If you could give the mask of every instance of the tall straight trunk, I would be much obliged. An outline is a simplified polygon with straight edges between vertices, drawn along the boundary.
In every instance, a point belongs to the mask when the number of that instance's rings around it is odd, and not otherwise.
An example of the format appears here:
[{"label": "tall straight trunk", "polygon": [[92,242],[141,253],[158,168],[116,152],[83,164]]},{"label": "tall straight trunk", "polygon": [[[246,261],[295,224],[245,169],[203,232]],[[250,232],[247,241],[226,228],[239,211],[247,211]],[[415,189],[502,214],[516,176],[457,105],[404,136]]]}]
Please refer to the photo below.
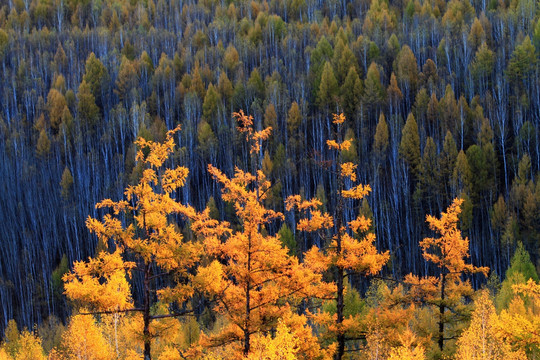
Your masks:
[{"label": "tall straight trunk", "polygon": [[150,322],[150,265],[145,263],[144,280],[144,299],[143,316],[144,326],[143,330],[144,346],[144,360],[151,360],[151,340],[149,328]]},{"label": "tall straight trunk", "polygon": [[[245,323],[243,331],[244,333],[244,347],[243,352],[246,357],[248,356],[250,349],[250,318],[251,306],[250,289],[251,285],[249,276],[251,275],[251,258],[252,234],[250,229],[248,236],[248,251],[247,266],[248,280],[246,286],[245,319]],[[259,178],[257,170],[260,168],[260,160],[262,157],[261,151],[262,153],[262,140],[258,139],[260,151],[254,155],[251,156],[252,168],[255,174],[256,192],[256,197],[257,201],[260,201],[259,184]],[[257,226],[257,231],[260,231],[260,225]]]},{"label": "tall straight trunk", "polygon": [[[339,265],[337,265],[337,294],[336,298],[337,302],[337,317],[338,331],[337,340],[338,346],[335,358],[337,360],[341,360],[345,351],[345,335],[342,330],[342,325],[344,318],[344,286],[345,270]],[[342,241],[341,230],[344,213],[344,207],[342,193],[344,186],[343,178],[339,175],[338,180],[338,199],[336,213],[336,226],[337,230],[336,247],[336,253],[339,258],[342,254]],[[341,153],[339,153],[338,162],[340,166],[343,162]],[[341,133],[338,133],[338,140],[340,144],[342,140]]]},{"label": "tall straight trunk", "polygon": [[444,344],[444,317],[445,307],[444,303],[445,297],[445,288],[446,274],[442,272],[441,279],[441,301],[439,305],[439,332],[438,345],[441,351],[443,350]]},{"label": "tall straight trunk", "polygon": [[[244,331],[244,356],[248,356],[250,349],[250,307],[250,283],[249,278],[246,285],[246,292],[245,315],[245,323],[243,331]],[[248,236],[248,249],[247,270],[248,274],[252,273],[251,272],[251,235]]]},{"label": "tall straight trunk", "polygon": [[[143,321],[144,325],[143,329],[144,349],[144,360],[151,360],[151,338],[149,329],[151,317],[150,316],[150,282],[151,268],[150,264],[145,262],[144,267],[144,272],[143,289],[144,293],[143,306]],[[149,238],[149,234],[146,225],[146,217],[143,213],[143,226],[145,230],[147,240]]]},{"label": "tall straight trunk", "polygon": [[[338,267],[337,272],[337,315],[338,331],[337,340],[338,346],[336,356],[336,360],[341,360],[344,354],[345,348],[345,334],[343,333],[340,325],[343,323],[344,317],[344,271],[342,267]],[[341,244],[340,237],[338,234],[338,254],[341,250]]]}]

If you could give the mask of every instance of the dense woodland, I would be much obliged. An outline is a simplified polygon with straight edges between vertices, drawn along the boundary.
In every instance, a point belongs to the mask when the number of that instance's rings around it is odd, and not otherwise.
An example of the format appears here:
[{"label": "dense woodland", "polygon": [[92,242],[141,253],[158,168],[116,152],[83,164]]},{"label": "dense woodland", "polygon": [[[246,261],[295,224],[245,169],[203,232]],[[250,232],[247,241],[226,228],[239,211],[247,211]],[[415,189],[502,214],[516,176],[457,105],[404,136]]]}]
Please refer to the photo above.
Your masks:
[{"label": "dense woodland", "polygon": [[[96,341],[117,342],[114,358],[136,356],[119,353],[118,327],[125,345],[135,341],[125,327],[137,328],[171,314],[167,328],[182,328],[152,349],[154,357],[180,350],[202,356],[188,345],[199,343],[199,330],[208,335],[235,322],[217,304],[217,289],[196,276],[215,260],[226,268],[232,256],[205,244],[213,236],[225,243],[250,222],[239,213],[238,199],[223,191],[235,177],[249,189],[264,188],[255,201],[268,212],[252,231],[279,240],[287,251],[274,250],[302,269],[310,288],[292,299],[279,297],[280,310],[237,341],[246,356],[250,336],[257,336],[253,348],[293,344],[300,327],[315,337],[302,342],[320,350],[319,356],[385,359],[404,349],[425,349],[427,358],[439,358],[442,353],[465,359],[457,338],[473,332],[474,320],[485,316],[516,325],[516,313],[537,327],[538,291],[527,279],[539,280],[535,270],[540,264],[540,72],[540,10],[534,0],[491,1],[279,0],[266,1],[98,0],[10,0],[0,5],[0,262],[0,327],[7,355],[17,357],[17,344],[40,335],[45,352],[77,336],[77,329],[95,327]],[[101,222],[105,215],[126,211],[118,218],[124,227],[138,222],[136,209],[95,207],[104,199],[128,202],[126,188],[143,185],[150,143],[175,143],[162,168],[186,167],[174,189],[162,190],[184,208],[163,215],[180,237],[177,243],[194,244],[192,262],[150,263],[140,248],[132,249],[87,223],[88,216]],[[142,318],[74,315],[103,308],[81,308],[87,300],[68,292],[65,274],[76,274],[74,262],[116,253],[121,247],[130,286],[124,305],[144,310]],[[460,214],[457,226],[468,240],[464,266],[457,271],[425,254],[439,229],[425,215],[438,219],[444,214]],[[371,241],[380,266],[345,265],[328,253],[338,241]],[[539,338],[505,333],[495,334],[512,348],[493,350],[505,358],[538,357]],[[354,315],[352,335],[312,314],[334,314],[339,325]],[[172,289],[163,303],[146,281],[159,288],[196,284],[189,290]],[[366,191],[344,199],[353,182],[370,186]],[[146,278],[146,268],[165,271],[165,279]],[[445,274],[452,274],[447,292],[456,291],[451,301],[445,298]],[[196,225],[207,207],[206,218],[224,225]],[[241,110],[254,117],[251,125],[242,125],[243,116],[232,114]],[[229,266],[224,277],[238,286],[238,275]],[[425,287],[434,276],[440,294]],[[315,215],[322,216],[317,228],[306,225]],[[327,261],[311,251],[312,247],[326,250]],[[254,134],[260,134],[256,152],[252,152]],[[110,280],[107,276],[95,280],[103,285]],[[388,312],[398,305],[403,314]],[[297,319],[282,325],[279,318]],[[360,215],[367,223],[353,223]],[[472,296],[472,289],[488,289]],[[139,356],[146,351],[142,341]]]}]

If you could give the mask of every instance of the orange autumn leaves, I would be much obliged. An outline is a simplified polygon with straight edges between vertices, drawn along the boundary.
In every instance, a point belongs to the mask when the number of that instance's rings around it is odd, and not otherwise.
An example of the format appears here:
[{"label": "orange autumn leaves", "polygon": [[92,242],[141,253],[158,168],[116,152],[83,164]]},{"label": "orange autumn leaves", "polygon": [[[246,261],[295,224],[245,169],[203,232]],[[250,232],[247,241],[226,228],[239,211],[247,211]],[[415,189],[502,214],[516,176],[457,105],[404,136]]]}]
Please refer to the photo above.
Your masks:
[{"label": "orange autumn leaves", "polygon": [[[351,201],[360,201],[372,191],[369,185],[355,184],[356,180],[357,165],[350,162],[342,162],[342,152],[349,150],[352,144],[350,140],[341,140],[342,125],[345,121],[344,114],[334,115],[333,122],[337,130],[338,140],[327,140],[328,148],[337,152],[336,174],[338,178],[338,202],[334,217],[320,209],[322,204],[319,199],[303,200],[297,195],[289,197],[286,201],[286,208],[290,211],[297,208],[301,214],[301,218],[298,223],[297,230],[318,234],[327,245],[323,250],[314,245],[305,255],[304,261],[313,270],[319,272],[331,272],[335,273],[336,291],[335,299],[337,306],[336,314],[319,311],[310,315],[314,321],[325,330],[324,337],[335,343],[336,358],[340,359],[344,356],[346,339],[357,336],[359,320],[352,316],[344,317],[344,300],[346,277],[351,274],[374,275],[379,272],[389,259],[389,252],[379,253],[375,245],[376,235],[368,231],[371,225],[371,220],[361,215],[350,221],[346,222],[344,218],[345,208],[352,205]],[[328,237],[329,229],[334,229],[333,234]]]},{"label": "orange autumn leaves", "polygon": [[[100,220],[89,217],[86,223],[90,231],[96,234],[101,243],[107,248],[110,240],[114,245],[110,251],[102,251],[85,262],[76,262],[72,272],[64,276],[66,293],[70,298],[92,306],[93,309],[102,311],[123,310],[133,307],[128,279],[131,271],[135,266],[135,262],[126,260],[126,256],[133,256],[147,264],[153,263],[165,271],[172,271],[176,277],[189,277],[188,270],[198,261],[201,245],[184,241],[182,235],[169,220],[170,214],[192,214],[195,210],[177,203],[171,196],[172,192],[185,184],[188,173],[187,168],[180,166],[174,169],[161,169],[174,150],[174,142],[173,135],[181,128],[176,128],[168,132],[164,143],[154,142],[140,138],[135,142],[139,149],[135,159],[146,166],[138,185],[128,186],[125,192],[126,200],[114,201],[106,199],[95,205],[97,209],[108,208],[112,209],[112,214],[107,214]],[[178,283],[171,287],[165,287],[158,290],[158,294],[171,301],[181,303],[192,295],[193,291],[189,285]],[[132,213],[135,221],[125,227],[120,216],[126,216]],[[157,186],[162,191],[154,191]]]},{"label": "orange autumn leaves", "polygon": [[122,258],[120,253],[117,251],[111,254],[104,252],[100,252],[95,258],[91,258],[86,262],[80,261],[74,263],[73,271],[64,277],[65,284],[64,286],[66,295],[72,299],[77,300],[95,309],[110,311],[119,310],[123,310],[132,307],[130,286],[126,278],[126,274],[135,265],[131,262],[125,262]]},{"label": "orange autumn leaves", "polygon": [[[260,332],[264,333],[276,327],[279,319],[286,319],[291,333],[303,332],[303,343],[296,346],[302,348],[307,352],[320,352],[318,342],[306,340],[314,337],[305,325],[305,319],[295,323],[288,321],[294,318],[294,308],[303,298],[317,296],[326,296],[333,291],[332,285],[323,283],[321,274],[300,263],[296,257],[290,256],[277,235],[266,235],[266,226],[273,221],[283,220],[283,214],[267,208],[263,205],[263,201],[271,184],[266,178],[263,172],[257,169],[252,173],[236,169],[233,177],[229,177],[210,164],[207,169],[214,179],[222,188],[222,199],[233,204],[240,227],[234,227],[227,222],[209,219],[204,213],[197,217],[193,229],[202,240],[207,254],[212,261],[207,265],[199,267],[195,281],[198,287],[210,298],[215,299],[214,311],[225,317],[227,324],[215,334],[202,337],[200,352],[206,348],[233,343],[231,350],[237,357],[249,355],[252,350],[256,353],[260,351],[260,345],[255,334]],[[239,123],[239,132],[244,133],[249,144],[251,156],[256,157],[259,152],[260,140],[267,138],[270,128],[259,132],[253,130],[252,119],[241,112],[234,114]],[[272,347],[270,342],[265,347]],[[270,348],[264,351],[273,352]]]},{"label": "orange autumn leaves", "polygon": [[[238,358],[278,352],[276,339],[286,344],[284,357],[328,358],[343,351],[343,343],[348,339],[364,334],[358,314],[343,316],[343,299],[350,275],[372,276],[380,272],[389,259],[389,251],[378,252],[371,220],[362,215],[347,218],[344,213],[371,193],[371,187],[357,182],[357,164],[341,161],[352,143],[338,135],[345,120],[343,115],[334,115],[334,123],[339,139],[327,141],[328,148],[336,153],[333,171],[340,185],[336,196],[338,205],[332,215],[324,210],[322,200],[315,198],[308,200],[298,195],[289,196],[285,201],[286,211],[298,211],[300,216],[296,228],[325,246],[314,246],[304,254],[302,263],[296,256],[289,255],[279,236],[268,231],[270,224],[284,221],[283,213],[267,208],[264,204],[272,185],[260,167],[263,142],[270,136],[271,128],[255,131],[252,117],[241,112],[233,114],[239,123],[238,131],[248,142],[252,171],[236,168],[231,177],[209,163],[208,172],[220,186],[222,200],[232,204],[235,214],[233,223],[212,218],[209,209],[199,211],[175,200],[177,190],[186,184],[188,171],[186,167],[164,168],[174,149],[173,136],[179,128],[168,132],[164,143],[140,139],[136,143],[139,148],[136,159],[145,166],[138,184],[127,187],[124,200],[116,201],[106,199],[96,205],[97,209],[110,209],[101,220],[88,217],[87,225],[106,249],[87,261],[74,263],[73,271],[64,277],[66,295],[93,310],[111,312],[136,311],[131,293],[131,272],[143,263],[146,271],[151,268],[160,269],[171,281],[155,291],[157,302],[185,308],[196,293],[209,300],[213,311],[223,319],[223,326],[212,333],[202,334],[199,341],[182,356],[214,356],[213,348],[225,349],[229,357]],[[454,274],[487,271],[465,263],[468,253],[468,238],[463,239],[457,225],[461,202],[456,200],[439,219],[428,215],[429,228],[440,234],[440,238],[426,238],[421,243],[425,259],[448,272],[446,279],[407,277],[413,301],[435,304],[445,299],[437,295],[443,282],[447,280],[449,291],[455,291],[452,287],[467,288]],[[392,352],[393,358],[422,358],[424,349],[413,345],[415,339],[412,333],[399,339],[401,346]],[[338,313],[334,314],[320,310],[300,311],[298,306],[306,301],[322,300],[338,303]],[[194,240],[186,240],[173,220],[181,216],[194,234]],[[401,312],[387,312],[388,323],[406,323],[407,315],[398,321],[393,317],[413,310],[401,307]],[[163,319],[163,315],[155,313],[154,325]],[[278,328],[277,338],[272,338],[266,334]],[[326,342],[322,343],[313,332],[314,327]],[[448,303],[443,313],[453,305]]]},{"label": "orange autumn leaves", "polygon": [[[340,227],[337,234],[332,236],[330,245],[324,254],[315,246],[306,253],[306,263],[313,267],[320,269],[329,269],[332,265],[343,269],[355,271],[367,275],[376,274],[389,259],[389,252],[379,253],[374,244],[376,238],[375,234],[367,232],[371,225],[371,220],[361,215]],[[319,210],[322,204],[319,199],[302,200],[300,196],[294,195],[286,199],[286,207],[289,211],[296,207],[304,216],[298,223],[298,230],[309,232],[318,232],[325,229],[329,229],[335,226],[335,220],[330,214]],[[341,191],[341,197],[357,200],[361,200],[371,192],[370,185],[357,184]],[[348,179],[353,184],[356,180],[357,165],[350,162],[339,163],[339,176]],[[327,143],[330,149],[334,149],[340,151],[347,150],[351,141],[345,140],[339,143],[333,140],[328,140]],[[334,115],[333,123],[339,127],[345,121],[344,114]],[[340,248],[338,251],[337,240],[339,235]],[[353,235],[360,235],[360,240]]]},{"label": "orange autumn leaves", "polygon": [[489,269],[485,267],[478,268],[466,263],[464,259],[468,258],[469,246],[469,239],[461,237],[461,231],[456,227],[459,221],[458,217],[461,212],[461,206],[463,203],[463,199],[455,199],[449,207],[446,212],[442,212],[440,219],[430,215],[427,215],[426,219],[429,225],[430,229],[441,235],[439,238],[425,238],[420,243],[424,258],[439,267],[447,269],[449,274],[460,274],[466,272],[471,273],[480,272],[487,276]]}]

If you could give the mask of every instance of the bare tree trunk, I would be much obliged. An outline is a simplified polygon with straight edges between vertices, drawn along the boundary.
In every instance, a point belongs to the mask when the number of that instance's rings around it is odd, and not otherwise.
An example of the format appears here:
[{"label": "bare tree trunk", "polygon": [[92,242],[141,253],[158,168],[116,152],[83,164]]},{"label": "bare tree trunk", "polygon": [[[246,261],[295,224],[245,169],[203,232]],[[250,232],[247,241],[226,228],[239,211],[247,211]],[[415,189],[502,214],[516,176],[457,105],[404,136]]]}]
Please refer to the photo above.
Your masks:
[{"label": "bare tree trunk", "polygon": [[441,301],[439,305],[439,333],[438,344],[441,351],[443,350],[444,344],[444,317],[445,307],[444,303],[445,297],[445,288],[446,274],[442,272],[441,283]]},{"label": "bare tree trunk", "polygon": [[150,321],[150,268],[150,264],[145,264],[144,281],[144,301],[143,316],[144,326],[143,330],[144,346],[144,360],[151,360],[151,338],[149,329]]},{"label": "bare tree trunk", "polygon": [[[250,319],[250,281],[248,280],[246,287],[245,321],[244,329],[244,349],[243,351],[245,356],[249,355],[250,347],[250,333],[249,329]],[[249,275],[251,271],[251,235],[247,238],[249,242],[248,249],[247,271]]]},{"label": "bare tree trunk", "polygon": [[[342,325],[344,318],[344,279],[345,275],[343,267],[337,264],[337,298],[336,296],[337,304],[337,308],[336,310],[338,330],[337,339],[338,346],[335,358],[337,360],[341,360],[345,351],[345,335],[343,332]],[[341,230],[344,213],[344,207],[342,193],[344,186],[344,182],[342,177],[338,175],[338,191],[337,189],[338,200],[336,212],[336,226],[337,230],[336,251],[338,257],[342,255],[342,241]],[[342,162],[341,151],[338,156],[338,172]],[[341,129],[338,129],[338,140],[340,144],[342,142]]]},{"label": "bare tree trunk", "polygon": [[[344,270],[339,266],[337,272],[338,273],[337,280],[337,313],[338,333],[337,338],[338,346],[336,354],[336,360],[341,360],[344,354],[345,348],[345,335],[342,331],[340,326],[343,322],[344,318]],[[341,250],[341,236],[338,235],[338,254]]]}]

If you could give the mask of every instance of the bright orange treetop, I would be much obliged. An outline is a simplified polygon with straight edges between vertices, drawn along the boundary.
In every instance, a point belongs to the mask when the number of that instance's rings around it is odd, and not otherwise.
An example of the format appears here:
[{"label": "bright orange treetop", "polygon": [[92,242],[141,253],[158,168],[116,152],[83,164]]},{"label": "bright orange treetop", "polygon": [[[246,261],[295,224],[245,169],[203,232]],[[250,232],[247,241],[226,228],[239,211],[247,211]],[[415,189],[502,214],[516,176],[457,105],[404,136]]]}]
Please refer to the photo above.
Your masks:
[{"label": "bright orange treetop", "polygon": [[[64,276],[65,290],[68,297],[90,307],[92,311],[112,313],[134,311],[143,313],[144,323],[142,331],[144,339],[144,357],[149,359],[151,338],[155,336],[150,324],[153,320],[180,315],[186,311],[173,311],[168,314],[152,314],[152,305],[158,301],[165,304],[176,303],[181,310],[193,293],[190,270],[196,265],[200,257],[202,248],[201,244],[184,240],[182,235],[175,223],[171,219],[171,215],[180,214],[189,218],[195,216],[195,210],[189,206],[181,205],[170,196],[173,192],[184,185],[188,174],[188,169],[181,166],[174,169],[164,168],[165,162],[173,152],[175,146],[173,136],[181,128],[177,128],[167,132],[165,141],[161,143],[139,138],[135,143],[138,147],[136,159],[144,168],[139,184],[126,188],[125,200],[115,201],[106,199],[97,204],[96,209],[109,208],[110,212],[100,220],[89,217],[86,223],[90,231],[96,234],[100,242],[107,250],[99,252],[95,258],[91,258],[86,262],[75,262],[73,271]],[[144,275],[142,307],[134,307],[129,283],[130,271],[136,268]],[[165,276],[172,280],[169,285],[154,289],[154,279]]]},{"label": "bright orange treetop", "polygon": [[463,281],[461,277],[466,273],[482,273],[486,276],[490,268],[484,267],[477,267],[465,262],[469,255],[469,241],[467,237],[463,238],[461,232],[458,228],[459,216],[463,199],[455,199],[445,212],[441,213],[440,219],[430,215],[426,217],[430,228],[441,236],[436,238],[430,237],[426,238],[419,243],[423,253],[423,257],[436,265],[439,270],[439,276],[420,277],[410,274],[406,276],[405,282],[411,285],[410,295],[412,300],[425,302],[438,308],[438,318],[439,332],[437,336],[439,348],[443,350],[444,342],[448,336],[448,324],[456,323],[462,320],[469,312],[462,302],[462,297],[472,295],[473,291],[470,281]]},{"label": "bright orange treetop", "polygon": [[471,264],[467,264],[465,261],[469,256],[469,241],[467,237],[463,238],[460,230],[456,227],[459,221],[458,217],[461,212],[461,206],[464,200],[462,199],[455,199],[449,207],[446,212],[442,212],[440,219],[428,214],[425,220],[428,222],[430,229],[441,235],[439,238],[426,238],[419,243],[423,251],[423,257],[428,261],[432,262],[440,268],[445,268],[450,276],[458,276],[462,273],[472,273],[481,272],[486,275],[489,270],[487,267],[476,267]]},{"label": "bright orange treetop", "polygon": [[345,319],[343,314],[344,308],[345,279],[349,273],[359,273],[365,275],[373,275],[380,271],[389,258],[389,252],[379,253],[374,244],[376,237],[374,233],[368,231],[371,225],[371,220],[362,215],[348,222],[344,222],[344,214],[345,206],[352,206],[351,201],[363,199],[371,190],[370,185],[356,184],[356,177],[357,165],[350,162],[342,162],[342,152],[348,150],[351,146],[351,140],[341,140],[341,126],[346,122],[343,114],[333,115],[333,122],[337,128],[338,140],[327,140],[328,149],[337,151],[336,175],[338,176],[338,203],[335,211],[336,217],[332,217],[329,213],[321,211],[321,201],[315,198],[311,200],[302,200],[299,195],[291,196],[286,200],[286,208],[289,212],[296,207],[304,216],[298,223],[297,230],[311,232],[318,232],[324,240],[326,230],[335,229],[334,234],[326,242],[330,244],[323,250],[315,246],[305,254],[305,263],[316,271],[335,271],[337,312],[334,316],[323,312],[314,315],[315,319],[328,330],[327,336],[337,339],[337,349],[336,358],[341,359],[345,350],[345,342],[348,337],[355,337],[359,335],[353,333],[358,327],[357,321],[352,318]]},{"label": "bright orange treetop", "polygon": [[[261,170],[257,170],[254,174],[237,168],[233,177],[229,177],[212,165],[208,165],[208,169],[213,178],[222,186],[222,199],[233,204],[240,227],[233,227],[227,222],[210,219],[208,209],[201,213],[194,222],[192,229],[203,239],[207,254],[214,259],[208,266],[200,268],[196,279],[197,286],[215,301],[215,310],[224,315],[228,324],[216,335],[202,338],[202,345],[210,347],[236,343],[230,355],[233,359],[248,355],[251,350],[251,337],[256,333],[269,331],[278,325],[278,319],[282,318],[285,325],[290,327],[290,331],[303,340],[299,344],[303,354],[314,354],[318,352],[316,342],[308,340],[312,337],[311,331],[307,332],[305,326],[292,323],[294,306],[303,298],[316,294],[327,294],[334,289],[332,285],[322,285],[321,275],[300,264],[297,258],[288,254],[288,249],[283,246],[278,235],[266,235],[266,225],[275,220],[283,220],[283,214],[264,207],[263,202],[271,185]],[[241,112],[234,114],[240,124],[239,131],[245,134],[253,157],[259,156],[262,140],[266,139],[270,133],[270,128],[257,132],[253,130],[252,117]]]},{"label": "bright orange treetop", "polygon": [[[497,335],[515,348],[535,352],[540,345],[540,316],[538,312],[540,308],[540,285],[530,278],[527,283],[521,284],[513,285],[513,289],[516,295],[522,296],[515,296],[510,304],[509,308],[501,311],[500,320],[497,326]],[[529,306],[526,306],[525,302],[522,297],[528,298]]]}]

